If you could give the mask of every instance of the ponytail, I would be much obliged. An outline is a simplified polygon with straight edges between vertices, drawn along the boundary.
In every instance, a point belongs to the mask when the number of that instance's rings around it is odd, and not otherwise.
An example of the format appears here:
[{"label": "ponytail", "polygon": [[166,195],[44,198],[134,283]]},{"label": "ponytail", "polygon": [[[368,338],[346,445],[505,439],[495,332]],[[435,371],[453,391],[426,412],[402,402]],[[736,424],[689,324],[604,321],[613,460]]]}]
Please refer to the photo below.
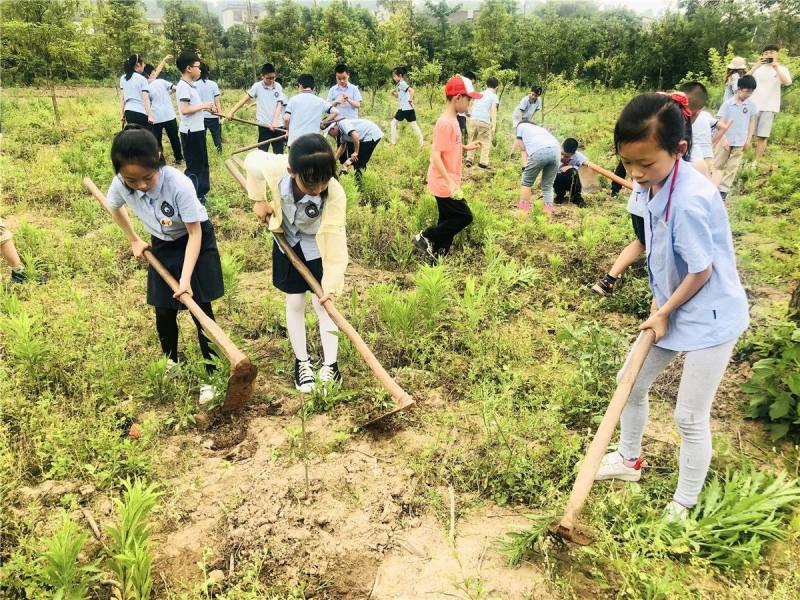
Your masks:
[{"label": "ponytail", "polygon": [[138,53],[129,56],[128,58],[124,63],[125,78],[128,82],[134,73],[136,64],[141,62],[140,56]]}]

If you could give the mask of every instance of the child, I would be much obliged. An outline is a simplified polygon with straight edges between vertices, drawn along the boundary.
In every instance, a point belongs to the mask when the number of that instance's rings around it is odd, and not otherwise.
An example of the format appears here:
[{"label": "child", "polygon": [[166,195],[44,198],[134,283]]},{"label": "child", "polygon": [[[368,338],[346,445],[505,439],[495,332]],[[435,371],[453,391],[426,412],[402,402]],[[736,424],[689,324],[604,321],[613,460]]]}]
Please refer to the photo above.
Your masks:
[{"label": "child", "polygon": [[[327,295],[341,292],[348,260],[345,226],[346,200],[344,190],[336,179],[336,161],[330,146],[322,135],[315,133],[299,136],[293,141],[287,158],[255,151],[250,153],[245,160],[248,195],[254,202],[254,211],[261,222],[268,222],[270,231],[283,232],[287,242],[321,284]],[[273,284],[286,295],[286,314],[288,337],[295,355],[294,380],[296,389],[306,394],[315,387],[315,378],[307,350],[304,312],[306,303],[306,293],[310,288],[274,240],[271,257]],[[318,374],[321,382],[341,382],[341,375],[337,364],[338,329],[320,303],[320,299],[312,295],[312,304],[318,318],[324,358],[324,363]]]},{"label": "child", "polygon": [[212,140],[218,153],[222,153],[222,146],[220,120],[219,114],[221,111],[220,98],[220,91],[216,82],[210,79],[210,71],[207,63],[201,62],[200,66],[201,72],[200,78],[195,83],[196,87],[200,96],[201,102],[208,103],[212,103],[215,107],[215,114],[205,111],[202,112],[205,130],[211,133]]},{"label": "child", "polygon": [[513,125],[515,130],[520,123],[525,122],[532,122],[536,112],[541,109],[541,103],[542,88],[537,85],[533,85],[529,94],[522,98],[514,112],[512,118]]},{"label": "child", "polygon": [[734,180],[742,159],[744,148],[750,144],[758,115],[758,109],[750,98],[756,86],[756,81],[752,75],[745,75],[738,79],[736,95],[723,104],[718,111],[718,119],[717,132],[712,142],[716,146],[719,142],[714,155],[713,166],[714,176],[719,182],[719,188],[722,198],[726,199]]},{"label": "child", "polygon": [[[495,91],[499,84],[497,78],[489,77],[486,81],[486,87],[482,93],[482,98],[473,103],[469,129],[472,135],[468,138],[470,142],[480,142],[481,150],[478,166],[484,169],[488,169],[490,152],[494,135],[496,130],[497,112],[499,105],[499,99]],[[466,156],[466,166],[471,167],[473,163],[474,151],[469,151]]]},{"label": "child", "polygon": [[[462,135],[462,139],[467,142],[469,138],[467,127],[467,120],[468,112],[460,112],[457,114],[457,118]],[[471,71],[466,71],[463,76],[470,80],[473,86],[477,78],[477,76]]]},{"label": "child", "polygon": [[738,56],[733,58],[727,66],[727,70],[725,80],[723,102],[724,103],[735,95],[739,78],[747,73],[747,64],[744,58]]},{"label": "child", "polygon": [[175,61],[182,76],[177,86],[177,94],[179,110],[181,115],[180,130],[182,145],[186,161],[185,175],[190,178],[195,186],[198,198],[201,204],[205,204],[205,197],[210,188],[209,166],[206,145],[205,127],[202,115],[203,111],[216,112],[216,106],[210,102],[202,103],[195,82],[199,79],[201,74],[199,57],[195,54],[190,52],[182,52]]},{"label": "child", "polygon": [[557,140],[544,128],[527,121],[523,121],[517,127],[517,140],[514,145],[522,145],[522,160],[525,165],[522,176],[519,208],[526,218],[531,206],[532,185],[541,171],[541,188],[543,196],[543,208],[546,214],[552,213],[553,209],[554,190],[553,186],[561,155],[561,149]]},{"label": "child", "polygon": [[328,94],[327,99],[332,105],[336,107],[341,117],[352,119],[358,119],[358,111],[362,102],[362,97],[358,87],[350,82],[350,71],[346,64],[341,63],[336,65],[335,70],[335,76],[337,84],[330,88]]},{"label": "child", "polygon": [[170,96],[176,91],[176,86],[170,82],[158,77],[167,60],[171,59],[172,55],[167,55],[155,69],[152,65],[146,64],[142,74],[149,79],[150,91],[150,96],[152,112],[155,122],[152,130],[159,145],[159,148],[163,155],[162,138],[162,132],[166,131],[173,153],[176,166],[183,162],[183,157],[175,112]]},{"label": "child", "polygon": [[2,218],[0,218],[0,253],[8,264],[11,270],[11,283],[23,283],[27,280],[27,276],[24,265],[14,245],[12,232],[4,225]]},{"label": "child", "polygon": [[[335,75],[337,84],[331,87],[328,93],[327,99],[331,104],[337,108],[340,117],[351,119],[357,119],[362,100],[362,96],[358,87],[349,81],[350,75],[348,65],[340,63],[335,66]],[[339,153],[337,148],[337,157],[343,164],[347,159],[354,151],[353,143],[348,143],[345,151]],[[360,174],[356,175],[360,178]]]},{"label": "child", "polygon": [[315,82],[313,76],[309,74],[301,74],[298,79],[298,87],[299,93],[291,98],[286,107],[284,118],[285,125],[288,130],[288,145],[290,149],[294,140],[305,134],[313,133],[319,135],[323,114],[329,115],[325,120],[327,124],[338,115],[338,110],[329,102],[319,97],[314,94]]},{"label": "child", "polygon": [[[634,263],[645,251],[645,226],[644,222],[647,212],[647,198],[645,192],[634,189],[629,198],[627,209],[631,216],[631,225],[636,238],[626,246],[617,258],[609,272],[600,279],[601,280],[590,289],[601,296],[609,296],[613,294],[617,281],[628,267]],[[690,162],[691,149],[693,145],[691,121],[691,113],[687,96],[682,93],[665,94],[661,91],[657,94],[667,97],[680,108],[684,118],[684,133],[682,141],[686,143],[686,151],[683,155],[683,160]],[[627,173],[624,163],[621,159],[618,164],[622,165],[622,177]],[[663,110],[672,110],[669,104],[665,104]],[[696,168],[700,165],[693,163]]]},{"label": "child", "polygon": [[150,91],[148,81],[141,73],[144,67],[144,63],[139,54],[133,54],[124,63],[125,74],[120,78],[121,100],[121,119],[123,126],[127,123],[134,123],[149,127],[154,123],[149,98]]},{"label": "child", "polygon": [[455,235],[468,226],[472,221],[473,217],[461,190],[462,164],[462,151],[476,149],[480,145],[478,141],[467,145],[462,145],[461,133],[456,116],[458,112],[467,112],[471,99],[480,99],[482,95],[475,92],[469,79],[461,76],[454,76],[448,80],[445,86],[446,105],[434,128],[427,180],[428,188],[436,199],[439,214],[438,223],[421,232],[415,236],[413,243],[416,248],[424,253],[429,260],[435,260],[448,254]]},{"label": "child", "polygon": [[410,86],[406,80],[407,69],[399,66],[393,70],[392,79],[397,85],[391,93],[399,99],[399,107],[392,120],[390,126],[390,145],[393,146],[397,143],[397,126],[400,121],[407,121],[418,137],[420,147],[424,144],[424,140],[422,132],[416,120],[416,115],[414,105],[414,98],[415,92],[414,88]]},{"label": "child", "polygon": [[748,326],[748,302],[737,272],[732,236],[725,207],[714,185],[682,158],[689,151],[685,135],[685,118],[680,107],[666,95],[650,93],[637,96],[623,109],[614,130],[615,148],[635,182],[633,193],[646,201],[645,230],[648,268],[653,299],[651,315],[639,328],[654,330],[655,341],[634,383],[630,397],[621,416],[619,449],[605,456],[595,478],[637,481],[641,478],[641,442],[648,416],[648,391],[654,381],[680,352],[686,352],[674,415],[681,440],[677,488],[664,516],[669,522],[685,518],[696,503],[708,471],[712,453],[710,421],[711,405],[737,339]]},{"label": "child", "polygon": [[708,93],[706,88],[701,82],[691,81],[682,85],[679,89],[687,96],[689,107],[692,112],[692,144],[691,159],[696,168],[706,176],[710,176],[713,155],[712,138],[712,128],[716,125],[716,121],[708,111],[702,110],[708,101]]},{"label": "child", "polygon": [[[355,180],[360,190],[361,187],[362,171],[366,169],[369,161],[375,149],[383,136],[382,130],[372,121],[365,119],[336,119],[328,129],[328,134],[337,141],[336,159],[341,162],[345,158],[344,167],[355,166]],[[344,156],[346,151],[352,146],[353,150],[348,156]]]},{"label": "child", "polygon": [[[192,182],[177,169],[165,165],[154,136],[148,131],[134,124],[115,136],[111,150],[111,159],[116,175],[112,182],[107,195],[113,217],[126,234],[135,257],[142,258],[144,250],[150,248],[153,254],[179,282],[179,289],[175,293],[151,266],[148,271],[147,303],[155,307],[157,334],[170,368],[178,362],[178,335],[177,312],[185,307],[178,300],[183,293],[191,296],[209,317],[214,318],[211,303],[224,295],[222,272],[213,226],[204,207],[198,200]],[[212,356],[216,355],[195,318],[200,348],[209,374],[214,371]],[[136,235],[125,206],[133,210],[152,237],[149,244]],[[216,390],[210,385],[205,384],[200,387],[199,403],[203,404],[213,399]]]},{"label": "child", "polygon": [[268,123],[269,127],[258,127],[258,142],[273,141],[260,147],[265,153],[271,149],[274,154],[282,154],[284,150],[285,140],[284,132],[277,129],[282,126],[283,122],[282,110],[288,101],[281,85],[276,80],[277,75],[275,67],[270,63],[265,63],[260,69],[261,81],[255,82],[235,106],[227,113],[226,118],[231,119],[239,109],[252,99],[256,99],[256,120],[260,123]]},{"label": "child", "polygon": [[580,207],[586,206],[582,197],[582,187],[578,171],[581,166],[589,161],[582,153],[578,152],[578,141],[573,138],[566,138],[562,145],[560,155],[560,167],[553,184],[555,195],[554,203],[559,204],[564,202],[568,192],[570,201]]}]

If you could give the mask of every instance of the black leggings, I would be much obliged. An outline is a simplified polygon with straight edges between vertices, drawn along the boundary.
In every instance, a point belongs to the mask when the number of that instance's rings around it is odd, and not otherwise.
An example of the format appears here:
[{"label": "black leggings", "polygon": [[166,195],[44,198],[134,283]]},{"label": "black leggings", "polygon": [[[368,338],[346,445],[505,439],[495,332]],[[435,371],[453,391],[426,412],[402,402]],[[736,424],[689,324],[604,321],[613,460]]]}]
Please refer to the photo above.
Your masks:
[{"label": "black leggings", "polygon": [[[178,361],[178,351],[179,331],[177,321],[178,310],[167,308],[155,307],[156,327],[163,353],[170,359],[176,362]],[[210,357],[218,355],[211,347],[209,340],[203,331],[198,320],[192,315],[193,320],[197,328],[199,344],[202,355],[205,360],[207,373],[212,373],[215,369]],[[213,320],[214,317],[210,301],[209,303],[198,303],[203,312]]]}]

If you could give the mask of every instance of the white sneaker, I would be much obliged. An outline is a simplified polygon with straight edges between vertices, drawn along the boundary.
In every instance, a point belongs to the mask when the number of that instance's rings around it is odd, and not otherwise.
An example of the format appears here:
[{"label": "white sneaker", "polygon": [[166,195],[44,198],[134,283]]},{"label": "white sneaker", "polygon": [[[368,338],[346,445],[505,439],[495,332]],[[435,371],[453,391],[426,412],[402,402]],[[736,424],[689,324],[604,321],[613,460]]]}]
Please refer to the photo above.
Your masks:
[{"label": "white sneaker", "polygon": [[664,520],[670,523],[675,522],[679,522],[685,520],[689,517],[690,509],[672,500],[666,507],[664,516]]},{"label": "white sneaker", "polygon": [[172,360],[173,359],[168,359],[167,362],[166,369],[166,373],[171,373],[177,370],[178,368],[178,364],[177,362]]},{"label": "white sneaker", "polygon": [[212,385],[208,384],[204,384],[200,386],[199,397],[198,401],[201,406],[210,402],[214,399],[216,389]]},{"label": "white sneaker", "polygon": [[641,457],[638,459],[633,467],[629,467],[624,464],[624,460],[622,456],[618,451],[614,451],[605,455],[595,477],[595,481],[608,480],[613,479],[634,482],[639,481],[641,477]]}]

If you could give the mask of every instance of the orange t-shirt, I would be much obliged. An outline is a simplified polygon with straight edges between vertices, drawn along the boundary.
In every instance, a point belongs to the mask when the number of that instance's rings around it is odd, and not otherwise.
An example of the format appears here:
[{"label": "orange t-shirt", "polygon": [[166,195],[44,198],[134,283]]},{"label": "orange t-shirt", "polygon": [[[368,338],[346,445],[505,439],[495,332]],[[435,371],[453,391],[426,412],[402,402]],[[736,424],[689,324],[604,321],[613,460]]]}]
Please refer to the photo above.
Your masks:
[{"label": "orange t-shirt", "polygon": [[[460,187],[462,175],[462,140],[460,128],[456,118],[451,118],[441,115],[437,121],[433,130],[432,143],[432,151],[440,151],[442,160],[446,170],[457,186]],[[427,177],[428,189],[435,197],[450,197],[453,190],[450,189],[447,181],[430,160]]]}]

